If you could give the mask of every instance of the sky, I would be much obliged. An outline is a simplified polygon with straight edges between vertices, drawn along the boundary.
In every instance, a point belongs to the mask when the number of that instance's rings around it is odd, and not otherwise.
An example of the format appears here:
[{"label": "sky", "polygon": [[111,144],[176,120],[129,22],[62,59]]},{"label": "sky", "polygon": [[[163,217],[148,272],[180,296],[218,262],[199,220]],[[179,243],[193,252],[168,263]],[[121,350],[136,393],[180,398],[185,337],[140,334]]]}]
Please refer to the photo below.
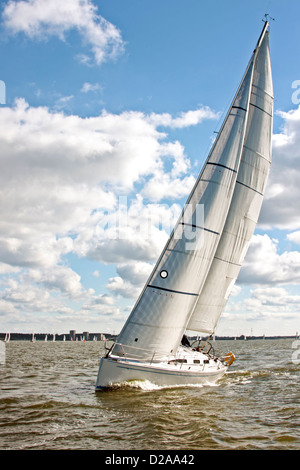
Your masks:
[{"label": "sky", "polygon": [[299,0],[216,0],[212,2],[196,0],[2,0],[0,14],[0,156],[1,160],[0,185],[0,332],[23,332],[66,333],[71,329],[79,331],[119,333],[150,273],[186,200],[243,74],[263,26],[264,15],[268,13],[274,20],[270,20],[270,43],[274,88],[273,160],[260,218],[239,277],[216,331],[216,335],[294,335],[300,328],[300,57]]}]

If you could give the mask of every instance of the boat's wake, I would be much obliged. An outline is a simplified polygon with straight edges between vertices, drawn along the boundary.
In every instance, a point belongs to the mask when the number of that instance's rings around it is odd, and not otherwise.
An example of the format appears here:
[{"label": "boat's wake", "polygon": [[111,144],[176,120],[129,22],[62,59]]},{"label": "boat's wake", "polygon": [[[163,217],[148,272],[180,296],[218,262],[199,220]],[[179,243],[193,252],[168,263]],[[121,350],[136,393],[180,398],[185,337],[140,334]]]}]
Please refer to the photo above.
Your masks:
[{"label": "boat's wake", "polygon": [[218,383],[196,384],[188,384],[158,385],[154,383],[147,380],[132,380],[124,382],[116,383],[109,387],[110,390],[127,389],[136,389],[146,391],[151,391],[168,389],[181,388],[202,388],[205,386],[216,387],[220,385]]}]

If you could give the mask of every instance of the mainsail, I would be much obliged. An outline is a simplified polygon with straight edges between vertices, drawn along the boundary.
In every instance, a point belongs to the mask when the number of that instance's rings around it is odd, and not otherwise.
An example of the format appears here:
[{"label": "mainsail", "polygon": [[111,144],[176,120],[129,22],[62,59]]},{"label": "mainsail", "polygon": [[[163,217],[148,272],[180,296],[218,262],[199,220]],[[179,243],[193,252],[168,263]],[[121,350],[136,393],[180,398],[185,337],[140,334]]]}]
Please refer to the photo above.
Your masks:
[{"label": "mainsail", "polygon": [[[236,279],[239,267],[257,220],[269,165],[272,110],[272,92],[266,22],[261,36],[221,128],[181,215],[162,253],[118,338],[118,342],[114,347],[114,354],[135,353],[138,358],[144,358],[176,352],[186,327],[199,331],[212,332],[221,312],[230,284]],[[204,218],[200,217],[202,208],[204,208]]]}]

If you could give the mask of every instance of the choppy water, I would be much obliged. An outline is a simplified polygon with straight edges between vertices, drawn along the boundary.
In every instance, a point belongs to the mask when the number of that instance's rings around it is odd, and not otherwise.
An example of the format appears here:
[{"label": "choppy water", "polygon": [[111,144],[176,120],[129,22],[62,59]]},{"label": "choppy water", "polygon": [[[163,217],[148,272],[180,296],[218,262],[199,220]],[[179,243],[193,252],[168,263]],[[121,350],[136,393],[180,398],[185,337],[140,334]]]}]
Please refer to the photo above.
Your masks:
[{"label": "choppy water", "polygon": [[234,351],[238,359],[216,386],[168,388],[160,389],[148,383],[137,383],[122,389],[95,393],[94,389],[103,343],[93,342],[38,342],[12,341],[6,344],[5,364],[0,365],[0,449],[56,449],[121,450],[240,449],[300,449],[300,406],[299,377],[300,365],[294,360],[295,344],[292,340],[215,341],[215,348],[223,352]]}]

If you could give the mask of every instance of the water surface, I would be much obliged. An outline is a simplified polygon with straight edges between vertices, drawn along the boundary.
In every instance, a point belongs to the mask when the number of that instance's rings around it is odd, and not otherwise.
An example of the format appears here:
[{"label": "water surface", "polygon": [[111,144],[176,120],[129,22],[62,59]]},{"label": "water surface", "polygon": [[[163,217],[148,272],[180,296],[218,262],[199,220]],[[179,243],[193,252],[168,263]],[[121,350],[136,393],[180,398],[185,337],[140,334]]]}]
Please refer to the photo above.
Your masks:
[{"label": "water surface", "polygon": [[103,352],[103,342],[42,342],[12,341],[6,344],[5,364],[0,365],[0,449],[33,449],[50,450],[54,449],[119,450],[205,450],[300,449],[300,419],[299,366],[293,358],[293,339],[278,340],[220,341],[214,343],[215,349],[224,352],[233,351],[238,357],[227,373],[215,386],[190,386],[167,388],[160,388],[146,382],[138,382],[112,391],[96,392],[94,388],[99,364],[99,359]]}]

